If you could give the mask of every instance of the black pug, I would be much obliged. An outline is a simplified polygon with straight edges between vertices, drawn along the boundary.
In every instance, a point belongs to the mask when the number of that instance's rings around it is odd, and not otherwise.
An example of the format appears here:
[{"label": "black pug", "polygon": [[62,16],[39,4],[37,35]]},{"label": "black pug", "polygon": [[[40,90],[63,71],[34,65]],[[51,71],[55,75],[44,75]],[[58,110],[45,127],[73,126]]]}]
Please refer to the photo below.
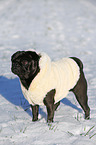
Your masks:
[{"label": "black pug", "polygon": [[87,86],[87,82],[84,75],[82,62],[77,58],[76,57],[64,58],[60,60],[55,62],[51,62],[50,57],[46,54],[44,53],[38,54],[34,51],[19,51],[15,53],[14,53],[11,58],[12,64],[12,69],[11,67],[12,72],[18,76],[20,78],[21,88],[24,96],[28,101],[31,106],[32,109],[33,119],[32,121],[37,121],[38,119],[39,105],[45,105],[47,109],[47,122],[53,122],[54,114],[54,112],[60,104],[60,100],[64,98],[68,93],[70,91],[72,91],[75,95],[77,100],[81,106],[85,113],[85,119],[89,119],[90,117],[90,109],[88,105]]}]

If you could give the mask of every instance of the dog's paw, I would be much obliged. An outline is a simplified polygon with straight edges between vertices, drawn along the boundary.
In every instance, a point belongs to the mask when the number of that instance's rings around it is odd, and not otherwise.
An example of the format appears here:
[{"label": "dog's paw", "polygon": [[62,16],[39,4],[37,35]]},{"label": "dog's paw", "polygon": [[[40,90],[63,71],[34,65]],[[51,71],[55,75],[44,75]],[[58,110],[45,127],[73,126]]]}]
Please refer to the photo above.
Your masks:
[{"label": "dog's paw", "polygon": [[32,120],[33,122],[38,121],[38,118],[33,118]]},{"label": "dog's paw", "polygon": [[88,108],[88,109],[85,113],[85,119],[88,120],[90,119],[90,108]]},{"label": "dog's paw", "polygon": [[48,125],[49,124],[55,121],[52,120],[54,119],[49,119],[51,120],[47,120]]},{"label": "dog's paw", "polygon": [[85,119],[88,120],[90,119],[90,116],[86,116],[85,114]]}]

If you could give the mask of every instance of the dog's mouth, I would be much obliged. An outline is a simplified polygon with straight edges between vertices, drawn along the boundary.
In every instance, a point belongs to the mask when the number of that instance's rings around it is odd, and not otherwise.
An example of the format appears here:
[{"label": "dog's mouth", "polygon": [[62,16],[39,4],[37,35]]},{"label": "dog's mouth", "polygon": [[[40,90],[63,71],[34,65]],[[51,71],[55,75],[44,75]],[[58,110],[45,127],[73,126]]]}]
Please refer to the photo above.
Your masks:
[{"label": "dog's mouth", "polygon": [[11,71],[15,74],[18,74],[18,69],[14,67],[11,67]]},{"label": "dog's mouth", "polygon": [[19,74],[18,65],[14,63],[15,64],[12,63],[11,71],[15,74],[18,75]]}]

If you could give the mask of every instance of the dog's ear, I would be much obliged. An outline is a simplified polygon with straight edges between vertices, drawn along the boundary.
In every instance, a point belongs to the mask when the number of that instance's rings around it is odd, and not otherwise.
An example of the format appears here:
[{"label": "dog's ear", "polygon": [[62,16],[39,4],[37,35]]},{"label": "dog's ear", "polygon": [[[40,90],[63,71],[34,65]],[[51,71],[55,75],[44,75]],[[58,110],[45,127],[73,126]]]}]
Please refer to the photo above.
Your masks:
[{"label": "dog's ear", "polygon": [[14,59],[18,58],[18,56],[23,55],[21,54],[25,53],[25,51],[18,51],[11,56],[11,61],[16,60]]},{"label": "dog's ear", "polygon": [[26,52],[29,56],[30,54],[30,57],[34,60],[38,61],[40,58],[40,54],[39,56],[36,52],[32,51],[28,51]]}]

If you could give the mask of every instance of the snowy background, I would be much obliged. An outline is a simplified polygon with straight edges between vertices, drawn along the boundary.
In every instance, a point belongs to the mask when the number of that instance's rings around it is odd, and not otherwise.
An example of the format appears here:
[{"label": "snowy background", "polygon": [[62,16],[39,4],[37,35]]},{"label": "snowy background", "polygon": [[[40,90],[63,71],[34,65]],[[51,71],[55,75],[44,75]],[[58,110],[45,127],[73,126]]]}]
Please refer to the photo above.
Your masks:
[{"label": "snowy background", "polygon": [[[8,145],[39,145],[37,144],[46,145],[59,145],[63,144],[70,145],[96,145],[96,0],[0,0],[0,144],[3,145],[7,144]],[[71,93],[65,98],[61,102],[61,104],[58,109],[55,113],[54,123],[49,125],[46,122],[46,108],[41,106],[40,110],[39,121],[34,123],[31,117],[31,111],[28,102],[24,98],[21,91],[18,78],[10,72],[11,64],[10,58],[13,53],[19,50],[24,50],[32,48],[40,52],[43,51],[47,53],[53,61],[63,57],[75,56],[80,58],[84,64],[84,70],[88,83],[88,87],[89,105],[91,109],[91,120],[84,120],[84,114],[76,100],[73,94]]]}]

